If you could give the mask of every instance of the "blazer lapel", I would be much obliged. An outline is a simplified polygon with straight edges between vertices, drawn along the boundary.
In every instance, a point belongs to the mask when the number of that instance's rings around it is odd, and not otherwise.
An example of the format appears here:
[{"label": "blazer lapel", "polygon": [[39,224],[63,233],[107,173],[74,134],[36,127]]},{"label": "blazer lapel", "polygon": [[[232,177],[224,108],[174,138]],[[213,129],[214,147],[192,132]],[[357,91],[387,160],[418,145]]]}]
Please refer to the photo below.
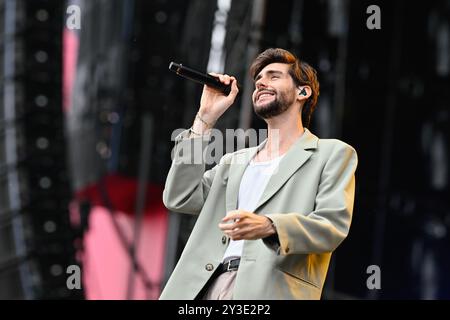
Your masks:
[{"label": "blazer lapel", "polygon": [[309,150],[317,148],[318,138],[305,128],[305,132],[292,146],[287,152],[279,164],[279,166],[270,179],[254,211],[255,212],[276,193],[293,174],[309,159],[313,152]]},{"label": "blazer lapel", "polygon": [[[280,163],[277,172],[270,178],[269,182],[260,199],[254,211],[255,211],[275,194],[289,178],[293,174],[308,160],[312,153],[309,149],[315,149],[317,146],[318,138],[305,128],[305,132],[294,144],[288,151]],[[258,151],[267,143],[267,139],[256,147],[249,148],[237,153],[233,158],[229,171],[229,177],[226,192],[226,211],[236,210],[240,184],[243,175],[248,164]]]}]

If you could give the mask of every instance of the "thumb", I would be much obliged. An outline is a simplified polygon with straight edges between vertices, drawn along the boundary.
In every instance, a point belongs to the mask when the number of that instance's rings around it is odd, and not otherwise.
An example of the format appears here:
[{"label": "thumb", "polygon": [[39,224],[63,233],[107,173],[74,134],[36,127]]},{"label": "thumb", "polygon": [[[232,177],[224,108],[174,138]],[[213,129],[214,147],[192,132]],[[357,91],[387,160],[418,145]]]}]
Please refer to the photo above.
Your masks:
[{"label": "thumb", "polygon": [[239,93],[239,89],[237,85],[237,82],[236,78],[232,77],[231,76],[232,81],[231,88],[231,90],[228,96],[229,97],[236,98],[237,94]]}]

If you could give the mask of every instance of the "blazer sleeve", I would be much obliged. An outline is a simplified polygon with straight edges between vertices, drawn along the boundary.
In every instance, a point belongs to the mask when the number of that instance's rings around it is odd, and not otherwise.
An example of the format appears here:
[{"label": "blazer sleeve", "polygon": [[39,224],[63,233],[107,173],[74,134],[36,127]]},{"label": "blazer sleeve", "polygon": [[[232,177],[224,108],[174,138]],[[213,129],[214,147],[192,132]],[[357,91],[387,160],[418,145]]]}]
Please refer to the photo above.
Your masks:
[{"label": "blazer sleeve", "polygon": [[358,161],[356,151],[350,146],[341,142],[335,145],[323,169],[315,202],[315,210],[308,214],[292,213],[282,213],[266,214],[273,222],[277,231],[279,246],[274,247],[274,241],[263,240],[267,246],[282,255],[299,254],[321,253],[334,251],[348,234],[351,222],[353,209],[355,188],[355,173]]},{"label": "blazer sleeve", "polygon": [[189,131],[187,130],[180,133],[175,139],[175,146],[173,150],[173,160],[167,177],[163,194],[163,203],[170,211],[192,214],[199,214],[211,187],[218,165],[209,170],[205,171],[206,166],[204,156],[203,156],[210,140],[210,136],[188,138]]}]

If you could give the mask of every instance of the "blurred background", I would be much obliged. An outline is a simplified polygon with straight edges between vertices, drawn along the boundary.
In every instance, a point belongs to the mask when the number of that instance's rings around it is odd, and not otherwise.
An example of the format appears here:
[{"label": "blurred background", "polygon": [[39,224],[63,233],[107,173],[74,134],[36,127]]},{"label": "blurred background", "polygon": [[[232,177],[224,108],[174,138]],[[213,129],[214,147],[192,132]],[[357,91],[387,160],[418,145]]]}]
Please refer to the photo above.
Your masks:
[{"label": "blurred background", "polygon": [[[202,71],[224,72],[236,76],[243,87],[233,109],[226,112],[217,124],[217,128],[265,128],[265,124],[253,114],[250,97],[253,86],[247,71],[252,59],[267,47],[281,47],[289,50],[318,69],[321,93],[310,130],[321,138],[339,138],[355,147],[359,156],[354,216],[350,234],[334,255],[323,293],[323,299],[450,299],[449,111],[450,107],[450,0],[426,1],[414,6],[408,1],[308,0],[0,0],[0,299],[156,299],[174,267],[195,222],[195,218],[168,212],[162,203],[162,190],[171,161],[172,131],[190,127],[198,108],[201,86],[182,79],[167,70],[171,60]],[[369,265],[378,265],[381,271],[381,290],[369,290],[366,284]],[[377,5],[381,12],[381,29],[369,29],[367,23],[373,13],[366,10],[371,5]]]}]

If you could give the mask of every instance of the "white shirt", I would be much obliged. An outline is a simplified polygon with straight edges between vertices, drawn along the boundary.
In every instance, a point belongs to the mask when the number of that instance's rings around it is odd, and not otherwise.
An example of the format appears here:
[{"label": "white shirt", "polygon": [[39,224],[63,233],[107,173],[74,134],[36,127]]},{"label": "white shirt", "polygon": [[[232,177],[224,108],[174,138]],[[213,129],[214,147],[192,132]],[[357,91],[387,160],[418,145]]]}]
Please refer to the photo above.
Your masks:
[{"label": "white shirt", "polygon": [[[238,199],[238,208],[246,211],[253,212],[256,208],[256,206],[265,189],[270,178],[274,172],[278,167],[278,165],[284,155],[282,155],[269,161],[259,162],[255,162],[252,160],[247,167],[243,175],[240,185]],[[230,240],[229,245],[224,255],[223,260],[224,261],[231,257],[240,257],[242,253],[243,245],[244,240]]]}]

